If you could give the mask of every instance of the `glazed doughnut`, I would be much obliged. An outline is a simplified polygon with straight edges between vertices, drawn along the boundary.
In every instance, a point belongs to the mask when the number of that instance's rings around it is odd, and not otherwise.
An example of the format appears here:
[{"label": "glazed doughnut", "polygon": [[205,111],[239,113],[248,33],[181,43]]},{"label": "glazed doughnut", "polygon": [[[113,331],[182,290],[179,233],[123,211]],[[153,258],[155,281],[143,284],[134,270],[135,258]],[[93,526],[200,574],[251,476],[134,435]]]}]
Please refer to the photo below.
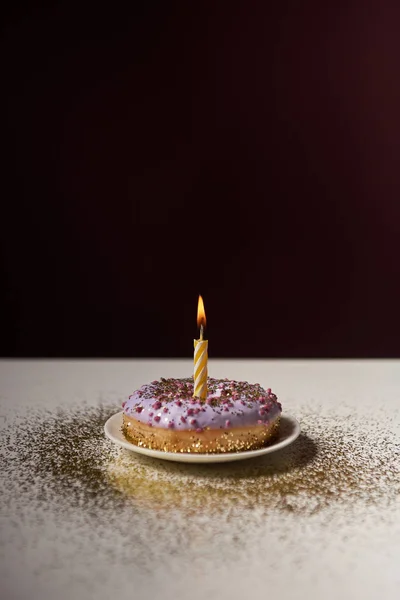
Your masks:
[{"label": "glazed doughnut", "polygon": [[171,452],[219,453],[249,450],[265,446],[278,435],[281,412],[281,405],[270,389],[265,390],[258,384],[228,380],[208,379],[208,393],[205,401],[193,396],[193,378],[179,379],[163,379],[146,384],[133,393],[123,405],[123,432],[126,438],[138,446]]}]

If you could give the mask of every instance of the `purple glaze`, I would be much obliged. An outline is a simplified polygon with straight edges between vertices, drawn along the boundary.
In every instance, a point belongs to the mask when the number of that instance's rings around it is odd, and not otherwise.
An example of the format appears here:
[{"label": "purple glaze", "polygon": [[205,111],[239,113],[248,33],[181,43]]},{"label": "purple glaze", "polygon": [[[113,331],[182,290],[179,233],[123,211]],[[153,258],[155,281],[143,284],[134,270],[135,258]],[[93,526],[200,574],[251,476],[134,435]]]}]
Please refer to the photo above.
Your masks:
[{"label": "purple glaze", "polygon": [[276,397],[270,389],[265,390],[258,384],[228,380],[208,379],[208,395],[206,401],[202,402],[197,398],[193,398],[193,378],[183,379],[163,379],[146,384],[132,394],[124,404],[123,409],[124,414],[146,424],[155,421],[157,427],[166,429],[172,427],[178,430],[198,430],[208,428],[215,429],[231,427],[253,426],[259,424],[269,424],[281,415],[281,406]]}]

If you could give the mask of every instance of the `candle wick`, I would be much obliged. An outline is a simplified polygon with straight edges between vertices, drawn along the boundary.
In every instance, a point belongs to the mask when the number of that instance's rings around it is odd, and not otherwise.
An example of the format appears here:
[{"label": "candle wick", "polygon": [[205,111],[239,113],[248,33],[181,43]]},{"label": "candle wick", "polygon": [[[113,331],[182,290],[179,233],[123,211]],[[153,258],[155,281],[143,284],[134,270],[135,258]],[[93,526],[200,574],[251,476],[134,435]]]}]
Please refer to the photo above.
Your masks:
[{"label": "candle wick", "polygon": [[200,326],[200,341],[203,341],[204,328],[202,324]]}]

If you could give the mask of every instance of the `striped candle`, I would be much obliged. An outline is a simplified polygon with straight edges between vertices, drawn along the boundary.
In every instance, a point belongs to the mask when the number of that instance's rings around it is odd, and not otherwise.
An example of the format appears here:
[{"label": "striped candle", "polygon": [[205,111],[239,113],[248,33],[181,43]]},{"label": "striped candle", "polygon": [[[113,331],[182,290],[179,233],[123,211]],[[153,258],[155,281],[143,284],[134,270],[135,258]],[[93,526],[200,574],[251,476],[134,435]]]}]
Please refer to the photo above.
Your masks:
[{"label": "striped candle", "polygon": [[204,401],[207,396],[208,356],[208,341],[203,339],[204,329],[206,322],[205,312],[202,297],[199,295],[197,322],[200,329],[200,340],[194,340],[194,396],[199,398]]},{"label": "striped candle", "polygon": [[208,371],[207,367],[208,355],[208,340],[194,340],[194,396],[198,397],[203,400],[205,400],[207,396],[207,381]]}]

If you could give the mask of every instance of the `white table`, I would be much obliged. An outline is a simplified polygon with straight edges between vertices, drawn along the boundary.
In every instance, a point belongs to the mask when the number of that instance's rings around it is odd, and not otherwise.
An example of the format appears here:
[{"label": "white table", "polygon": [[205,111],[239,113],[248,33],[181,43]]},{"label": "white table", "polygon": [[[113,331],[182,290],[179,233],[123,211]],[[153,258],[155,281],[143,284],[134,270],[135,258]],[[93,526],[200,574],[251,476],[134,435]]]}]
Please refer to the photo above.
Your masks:
[{"label": "white table", "polygon": [[[191,373],[191,360],[1,361],[0,366],[0,422],[2,429],[3,469],[0,532],[2,599],[87,599],[220,599],[267,598],[320,600],[357,598],[394,600],[400,598],[400,478],[399,455],[400,361],[210,361],[210,375],[257,382],[276,391],[285,411],[299,418],[305,435],[289,449],[257,460],[221,466],[198,467],[154,461],[113,447],[102,435],[85,441],[86,432],[101,431],[101,417],[120,409],[121,402],[137,385],[164,376],[184,377]],[[67,434],[75,427],[77,439],[61,441],[61,423],[71,413]],[[112,406],[101,414],[98,403]],[[85,430],[85,411],[90,425]],[[40,425],[47,422],[48,435]]]}]

